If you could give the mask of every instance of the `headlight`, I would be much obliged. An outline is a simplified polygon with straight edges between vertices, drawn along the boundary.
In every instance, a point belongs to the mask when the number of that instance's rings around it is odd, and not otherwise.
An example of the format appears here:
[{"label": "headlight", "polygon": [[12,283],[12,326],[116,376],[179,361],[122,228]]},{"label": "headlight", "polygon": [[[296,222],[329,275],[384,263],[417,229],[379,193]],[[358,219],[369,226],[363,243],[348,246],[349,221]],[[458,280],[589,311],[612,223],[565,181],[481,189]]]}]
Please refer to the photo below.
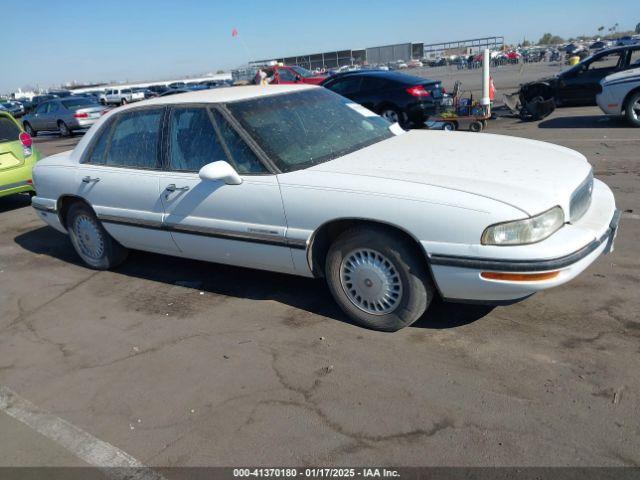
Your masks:
[{"label": "headlight", "polygon": [[563,226],[564,222],[564,213],[561,207],[557,206],[547,211],[528,219],[508,222],[493,225],[487,228],[482,234],[481,241],[482,245],[521,245],[534,243],[543,240],[551,235]]}]

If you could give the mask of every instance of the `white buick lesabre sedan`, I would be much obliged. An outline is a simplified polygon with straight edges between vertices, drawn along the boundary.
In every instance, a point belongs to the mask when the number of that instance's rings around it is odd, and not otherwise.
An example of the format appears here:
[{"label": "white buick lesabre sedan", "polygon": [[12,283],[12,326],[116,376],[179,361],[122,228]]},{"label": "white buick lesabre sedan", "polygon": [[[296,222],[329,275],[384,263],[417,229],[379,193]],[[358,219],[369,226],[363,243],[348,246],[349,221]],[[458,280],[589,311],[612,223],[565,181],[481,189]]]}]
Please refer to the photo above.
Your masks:
[{"label": "white buick lesabre sedan", "polygon": [[362,107],[327,90],[311,86],[261,86],[208,90],[159,98],[114,110],[99,121],[72,150],[40,161],[33,171],[37,194],[32,204],[45,222],[68,235],[81,260],[94,269],[109,269],[124,261],[128,248],[311,277],[324,277],[337,303],[356,323],[389,332],[410,325],[422,315],[436,294],[446,300],[499,304],[511,303],[574,278],[600,255],[611,250],[619,219],[611,189],[593,177],[591,167],[580,153],[555,145],[505,136],[427,131],[405,132]]}]

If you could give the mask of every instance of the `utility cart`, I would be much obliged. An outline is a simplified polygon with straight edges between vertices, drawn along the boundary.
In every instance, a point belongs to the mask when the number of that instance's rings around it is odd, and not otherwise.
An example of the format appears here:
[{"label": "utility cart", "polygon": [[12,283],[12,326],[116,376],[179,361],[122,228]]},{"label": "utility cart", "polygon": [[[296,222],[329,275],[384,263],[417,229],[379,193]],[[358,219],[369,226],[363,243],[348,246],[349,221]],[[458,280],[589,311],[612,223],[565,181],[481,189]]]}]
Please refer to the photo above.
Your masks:
[{"label": "utility cart", "polygon": [[431,116],[426,124],[427,128],[439,129],[451,131],[456,130],[467,130],[473,132],[480,132],[484,130],[490,117],[489,109],[485,106],[481,105],[471,97],[465,98],[460,98],[461,84],[458,80],[455,85],[452,94],[443,103],[441,112],[435,116]]}]

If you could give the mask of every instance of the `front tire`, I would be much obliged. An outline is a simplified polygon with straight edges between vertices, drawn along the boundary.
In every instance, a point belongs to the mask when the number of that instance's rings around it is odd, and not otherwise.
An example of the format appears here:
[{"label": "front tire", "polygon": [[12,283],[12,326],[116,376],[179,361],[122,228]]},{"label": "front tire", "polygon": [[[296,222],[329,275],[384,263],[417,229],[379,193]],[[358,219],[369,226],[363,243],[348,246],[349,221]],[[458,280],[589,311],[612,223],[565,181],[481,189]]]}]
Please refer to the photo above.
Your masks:
[{"label": "front tire", "polygon": [[121,101],[120,105],[123,106],[127,104],[129,102],[124,98],[122,98]]},{"label": "front tire", "polygon": [[325,272],[328,285],[333,297],[345,313],[358,324],[368,328],[384,331],[396,331],[412,324],[423,315],[435,294],[435,288],[428,272],[425,259],[400,235],[384,228],[371,226],[349,230],[340,235],[331,246],[326,259]]},{"label": "front tire", "polygon": [[86,265],[93,269],[100,270],[106,270],[117,266],[127,258],[128,250],[117,242],[104,228],[92,210],[85,204],[79,202],[71,205],[67,216],[66,227],[75,250]]},{"label": "front tire", "polygon": [[636,92],[630,96],[624,106],[625,110],[625,115],[627,120],[632,126],[636,127],[640,127],[640,92]]}]

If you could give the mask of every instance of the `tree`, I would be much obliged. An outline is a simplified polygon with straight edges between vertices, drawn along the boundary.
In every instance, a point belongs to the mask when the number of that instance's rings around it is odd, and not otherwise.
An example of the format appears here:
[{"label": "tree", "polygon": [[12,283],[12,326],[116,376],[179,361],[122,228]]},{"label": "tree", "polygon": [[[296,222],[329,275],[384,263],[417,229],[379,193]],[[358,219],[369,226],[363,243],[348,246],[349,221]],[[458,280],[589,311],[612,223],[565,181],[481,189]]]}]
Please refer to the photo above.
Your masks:
[{"label": "tree", "polygon": [[521,47],[528,47],[532,45],[530,41],[525,39],[521,44]]},{"label": "tree", "polygon": [[601,35],[602,31],[604,31],[605,27],[603,26],[599,26],[597,30]]},{"label": "tree", "polygon": [[636,34],[640,34],[640,23],[638,23],[635,28],[635,32]]},{"label": "tree", "polygon": [[562,37],[555,35],[550,34],[552,33],[545,33],[540,39],[537,44],[544,45],[553,45],[557,44],[564,43],[564,39]]}]

